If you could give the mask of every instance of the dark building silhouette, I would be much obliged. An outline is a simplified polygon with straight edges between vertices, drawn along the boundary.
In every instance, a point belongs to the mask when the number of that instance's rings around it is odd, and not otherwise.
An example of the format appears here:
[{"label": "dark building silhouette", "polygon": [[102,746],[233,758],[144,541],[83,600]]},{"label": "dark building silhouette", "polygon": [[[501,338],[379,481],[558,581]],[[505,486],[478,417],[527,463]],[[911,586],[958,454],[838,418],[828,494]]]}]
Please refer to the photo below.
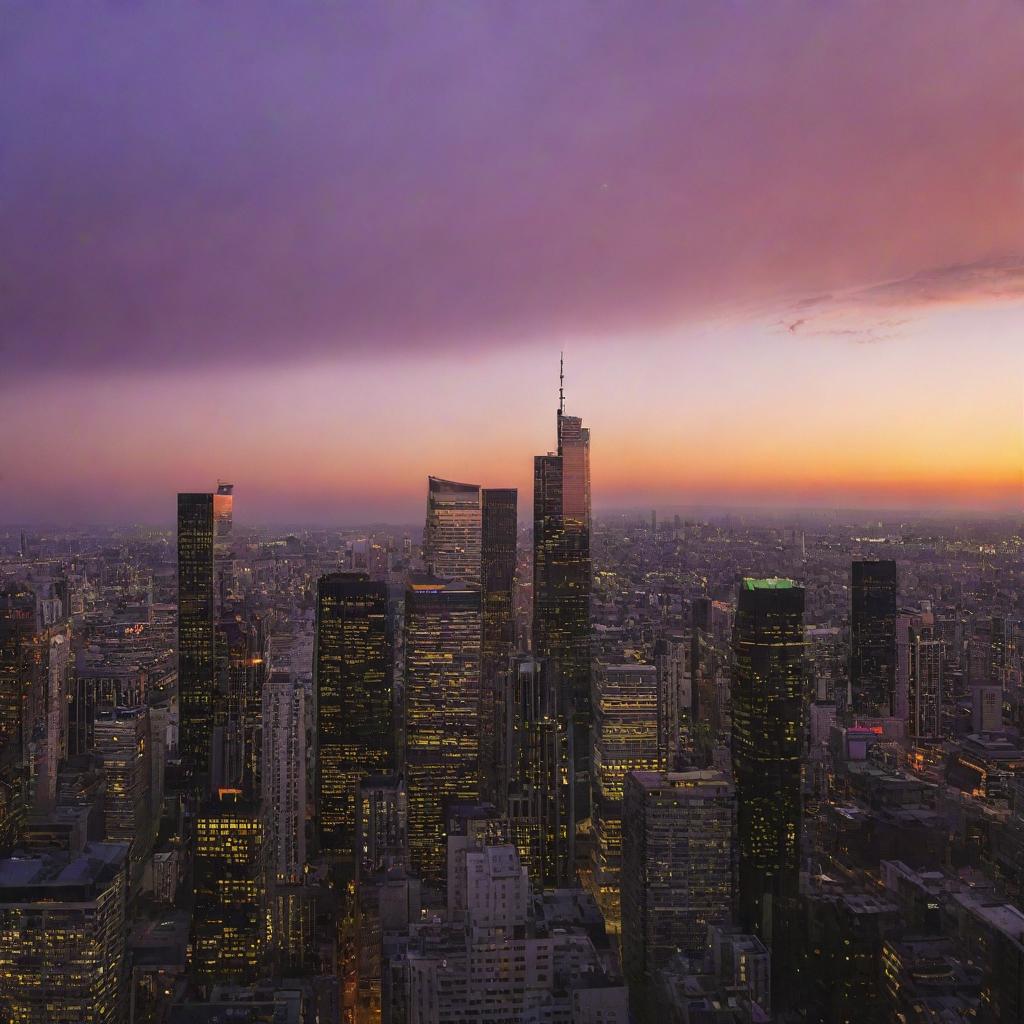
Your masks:
[{"label": "dark building silhouette", "polygon": [[534,654],[554,662],[562,678],[574,730],[574,765],[577,817],[586,817],[589,800],[589,733],[591,721],[591,637],[590,604],[592,577],[590,542],[590,435],[579,417],[565,416],[561,402],[557,415],[558,453],[536,456],[534,462],[534,591],[533,634]]},{"label": "dark building silhouette", "polygon": [[513,489],[484,489],[481,493],[482,532],[481,559],[482,604],[481,651],[480,769],[482,794],[486,799],[495,800],[498,766],[497,732],[502,709],[502,697],[498,690],[513,649],[514,633],[513,597],[517,547],[517,491]]},{"label": "dark building silhouette", "polygon": [[180,725],[179,732],[179,753],[199,785],[209,770],[216,662],[215,621],[214,496],[209,493],[179,493],[178,498],[177,525],[178,571],[178,682]]},{"label": "dark building silhouette", "polygon": [[500,733],[499,810],[507,816],[514,840],[534,885],[540,888],[572,885],[575,875],[575,825],[572,787],[569,783],[571,759],[571,735],[563,705],[563,695],[558,679],[548,663],[528,655],[517,657],[505,671],[503,726]]},{"label": "dark building silhouette", "polygon": [[335,573],[319,578],[317,596],[315,665],[316,723],[315,789],[318,838],[322,848],[348,853],[353,852],[358,784],[364,776],[385,772],[393,768],[394,742],[387,586],[382,582],[372,582],[366,573]]},{"label": "dark building silhouette", "polygon": [[756,933],[772,950],[773,971],[783,990],[785,979],[792,979],[800,927],[798,916],[801,817],[801,757],[803,741],[803,690],[805,678],[804,591],[788,579],[744,579],[740,587],[733,637],[732,722],[732,759],[737,792],[739,909],[741,926]]},{"label": "dark building silhouette", "polygon": [[878,561],[856,561],[852,562],[851,609],[851,659],[850,668],[851,710],[854,715],[887,717],[896,714],[896,663],[897,568],[894,560]]}]

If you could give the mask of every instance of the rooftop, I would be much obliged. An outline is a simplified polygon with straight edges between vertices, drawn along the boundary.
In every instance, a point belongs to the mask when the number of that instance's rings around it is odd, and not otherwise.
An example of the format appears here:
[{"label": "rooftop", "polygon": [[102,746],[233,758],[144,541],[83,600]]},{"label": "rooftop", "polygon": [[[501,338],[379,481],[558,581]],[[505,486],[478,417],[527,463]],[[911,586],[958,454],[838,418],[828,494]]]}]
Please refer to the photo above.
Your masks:
[{"label": "rooftop", "polygon": [[796,585],[792,579],[772,577],[760,579],[754,578],[744,578],[742,585],[744,590],[784,590],[793,589]]}]

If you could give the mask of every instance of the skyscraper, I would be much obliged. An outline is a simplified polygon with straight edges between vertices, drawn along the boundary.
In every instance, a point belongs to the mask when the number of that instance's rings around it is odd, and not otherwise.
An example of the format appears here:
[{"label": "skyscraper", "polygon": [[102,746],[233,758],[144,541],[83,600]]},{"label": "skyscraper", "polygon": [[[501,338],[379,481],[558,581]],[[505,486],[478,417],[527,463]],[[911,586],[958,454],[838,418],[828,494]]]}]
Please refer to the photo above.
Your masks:
[{"label": "skyscraper", "polygon": [[183,760],[195,775],[196,782],[208,775],[212,732],[214,678],[216,665],[214,571],[214,496],[209,493],[180,493],[178,497],[177,526],[178,568],[178,640],[179,750]]},{"label": "skyscraper", "polygon": [[896,647],[897,569],[894,560],[856,561],[852,563],[851,608],[851,647],[850,680],[852,714],[873,717],[888,717],[896,714]]},{"label": "skyscraper", "polygon": [[592,582],[590,546],[590,435],[579,417],[565,415],[561,389],[557,417],[557,454],[538,455],[534,461],[534,584],[533,633],[534,653],[557,664],[571,709],[574,734],[574,770],[578,816],[585,816],[589,800],[589,732],[591,720],[590,666],[591,648],[590,599]]},{"label": "skyscraper", "polygon": [[517,491],[513,489],[484,489],[481,496],[482,526],[481,571],[482,591],[480,766],[482,795],[487,799],[496,799],[497,761],[498,755],[497,732],[503,701],[498,689],[513,650],[514,632],[513,598],[517,545]]},{"label": "skyscraper", "polygon": [[107,706],[96,709],[94,732],[95,750],[102,760],[105,778],[104,803],[105,839],[114,842],[123,842],[129,845],[131,862],[137,863],[146,858],[153,839],[152,795],[151,790],[152,777],[149,714],[145,706],[116,708]]},{"label": "skyscraper", "polygon": [[619,892],[622,845],[622,805],[624,780],[629,771],[657,771],[664,766],[659,754],[657,669],[653,665],[599,663],[594,672],[593,735],[592,763],[593,771],[594,876],[599,904],[611,930],[619,931]]},{"label": "skyscraper", "polygon": [[933,613],[928,609],[918,612],[904,612],[896,617],[897,682],[898,708],[902,709],[904,705],[909,737],[914,740],[933,741],[940,739],[943,733],[944,694],[943,683],[944,644],[938,634]]},{"label": "skyscraper", "polygon": [[443,579],[457,579],[479,586],[481,577],[481,489],[479,485],[455,482],[431,476],[428,480],[428,492],[423,554],[428,573]]},{"label": "skyscraper", "polygon": [[560,679],[548,663],[528,655],[516,658],[505,671],[503,727],[500,732],[499,810],[508,818],[515,842],[537,888],[572,886],[575,875],[575,828],[573,790],[570,781],[572,731],[568,727]]},{"label": "skyscraper", "polygon": [[709,926],[730,920],[734,894],[735,790],[727,776],[715,770],[689,770],[682,772],[632,772],[626,775],[623,804],[622,902],[622,934],[624,966],[636,1012],[642,1021],[656,973],[679,951],[701,957],[706,951]]},{"label": "skyscraper", "polygon": [[275,882],[300,882],[306,861],[305,815],[306,809],[306,755],[305,690],[290,672],[274,671],[269,676],[263,695],[263,717],[262,742],[263,748],[262,795],[268,853],[268,877]]},{"label": "skyscraper", "polygon": [[405,604],[405,701],[409,852],[412,868],[431,881],[444,879],[444,809],[446,801],[476,801],[479,795],[480,591],[460,581],[447,581],[428,576],[413,576],[408,583]]},{"label": "skyscraper", "polygon": [[315,772],[317,831],[321,847],[350,855],[354,851],[357,785],[362,777],[387,771],[393,766],[394,745],[391,662],[388,628],[388,591],[385,582],[372,582],[366,573],[334,573],[320,578],[318,583],[315,656],[316,732]]},{"label": "skyscraper", "polygon": [[732,756],[738,803],[739,909],[742,927],[755,932],[772,949],[773,967],[780,981],[791,978],[799,929],[796,908],[799,890],[801,807],[801,767],[805,646],[803,626],[804,591],[788,579],[745,579],[740,586],[733,638],[734,664],[732,686]]}]

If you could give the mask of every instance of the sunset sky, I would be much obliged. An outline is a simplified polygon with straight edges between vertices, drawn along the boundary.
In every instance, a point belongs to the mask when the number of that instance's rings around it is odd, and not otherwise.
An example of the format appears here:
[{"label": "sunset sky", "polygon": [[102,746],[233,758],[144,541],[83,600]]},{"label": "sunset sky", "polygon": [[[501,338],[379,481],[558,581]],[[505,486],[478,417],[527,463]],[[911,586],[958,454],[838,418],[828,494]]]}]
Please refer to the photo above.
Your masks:
[{"label": "sunset sky", "polygon": [[532,456],[553,447],[559,352],[565,350],[568,408],[591,426],[595,508],[733,505],[1021,509],[1024,436],[1024,5],[1014,0],[699,2],[276,2],[89,3],[0,1],[0,521],[172,521],[175,493],[233,480],[240,522],[413,522],[422,516],[427,474],[521,488],[521,510],[530,508]]}]

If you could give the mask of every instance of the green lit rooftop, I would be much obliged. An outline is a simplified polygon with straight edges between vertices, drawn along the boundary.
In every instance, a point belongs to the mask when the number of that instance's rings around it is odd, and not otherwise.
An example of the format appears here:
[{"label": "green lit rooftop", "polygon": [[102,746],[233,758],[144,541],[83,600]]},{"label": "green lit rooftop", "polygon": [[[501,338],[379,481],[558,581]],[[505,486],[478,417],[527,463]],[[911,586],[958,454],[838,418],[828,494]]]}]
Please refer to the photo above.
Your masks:
[{"label": "green lit rooftop", "polygon": [[792,589],[795,585],[793,580],[785,578],[766,578],[762,579],[752,578],[744,578],[742,585],[744,590],[783,590]]}]

